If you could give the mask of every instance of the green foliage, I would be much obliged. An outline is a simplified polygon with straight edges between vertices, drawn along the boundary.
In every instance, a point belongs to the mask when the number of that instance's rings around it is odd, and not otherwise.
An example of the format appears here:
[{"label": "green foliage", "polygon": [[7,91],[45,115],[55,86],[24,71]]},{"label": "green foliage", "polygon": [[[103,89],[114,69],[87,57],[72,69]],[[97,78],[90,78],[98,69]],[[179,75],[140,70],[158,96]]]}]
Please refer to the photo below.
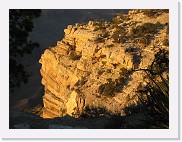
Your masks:
[{"label": "green foliage", "polygon": [[150,35],[146,35],[144,36],[140,39],[140,43],[147,45],[149,45],[151,42],[151,36]]},{"label": "green foliage", "polygon": [[95,26],[94,32],[95,31],[102,30],[106,28],[105,21],[104,19],[99,19],[101,20],[95,20],[93,24],[93,26]]},{"label": "green foliage", "polygon": [[124,51],[130,53],[134,51],[135,50],[131,47],[132,48],[128,48]]},{"label": "green foliage", "polygon": [[86,75],[85,77],[81,77],[81,79],[76,82],[75,85],[76,86],[83,86],[87,81]]},{"label": "green foliage", "polygon": [[41,10],[20,9],[13,9],[9,10],[9,68],[10,66],[9,73],[9,83],[10,91],[13,91],[15,87],[20,87],[22,83],[27,83],[28,81],[29,74],[25,71],[24,67],[18,60],[22,59],[20,58],[27,54],[31,54],[33,49],[36,47],[40,46],[39,45],[38,43],[35,43],[28,39],[29,33],[32,32],[33,26],[33,22],[31,21],[35,18],[40,16]]},{"label": "green foliage", "polygon": [[104,84],[101,84],[98,89],[99,93],[105,96],[110,97],[114,97],[115,88],[115,84],[112,80],[111,78],[109,81],[108,79],[108,82]]},{"label": "green foliage", "polygon": [[162,50],[161,50],[155,55],[155,59],[153,62],[151,66],[148,70],[144,70],[150,82],[143,88],[141,85],[138,88],[138,96],[140,104],[140,112],[144,113],[150,117],[149,121],[148,119],[143,120],[147,126],[147,127],[152,128],[169,128],[169,78],[164,78],[163,76],[164,72],[168,77],[168,72],[166,72],[169,68],[169,62],[168,51]]},{"label": "green foliage", "polygon": [[116,17],[114,17],[113,19],[112,17],[111,23],[114,24],[120,24],[121,23],[121,19],[120,19]]},{"label": "green foliage", "polygon": [[124,15],[126,14],[121,13],[116,17],[112,18],[111,22],[112,28],[114,28],[119,29],[123,27],[121,26],[118,25],[122,23],[125,21],[130,19],[126,19],[128,18]]},{"label": "green foliage", "polygon": [[112,17],[111,23],[112,27],[111,25],[112,28],[120,29],[122,27],[118,25],[121,24],[123,20],[121,18],[115,17],[113,19]]},{"label": "green foliage", "polygon": [[[141,123],[142,121],[142,126],[138,126],[141,128],[149,128],[149,129],[153,128],[168,129],[169,127],[169,80],[168,75],[169,63],[168,59],[169,61],[168,51],[164,50],[158,50],[160,51],[156,53],[154,61],[148,69],[143,69],[146,74],[148,82],[147,85],[142,85],[142,83],[138,86],[137,90],[137,97],[138,95],[139,102],[137,106],[133,106],[127,107],[125,109],[125,113],[127,114],[134,115],[138,114],[139,115],[145,115],[145,117],[140,119]],[[163,64],[165,65],[160,65]],[[166,76],[168,77],[163,77]]]},{"label": "green foliage", "polygon": [[110,36],[109,32],[105,31],[104,32],[102,35],[102,38],[106,38]]},{"label": "green foliage", "polygon": [[106,116],[110,116],[111,114],[112,113],[108,111],[104,108],[98,107],[97,108],[93,107],[89,107],[87,106],[84,111],[81,115],[81,117],[90,117],[88,118],[98,117],[102,115],[103,117],[103,115]]},{"label": "green foliage", "polygon": [[149,68],[150,73],[153,75],[161,74],[163,72],[169,69],[169,51],[168,51],[164,49],[160,49],[159,52],[158,52],[155,54],[155,58],[153,62]]},{"label": "green foliage", "polygon": [[107,83],[103,84],[100,85],[98,89],[98,92],[102,95],[109,97],[114,97],[115,95],[115,93],[120,92],[124,86],[125,84],[126,86],[127,80],[128,80],[130,75],[133,72],[130,70],[128,70],[124,68],[121,68],[120,72],[120,76],[119,78],[114,80],[114,81],[110,78],[107,79]]},{"label": "green foliage", "polygon": [[147,74],[153,83],[146,86],[145,90],[140,90],[139,93],[140,94],[139,97],[140,102],[142,105],[142,109],[147,115],[151,117],[153,121],[143,120],[147,125],[151,125],[151,127],[168,128],[169,126],[169,87],[168,80],[165,79],[161,76],[160,76],[162,81],[160,82],[157,81],[152,78],[154,77],[150,74]]},{"label": "green foliage", "polygon": [[[114,40],[114,42],[118,43],[122,43],[122,44],[126,42],[127,38],[126,35],[126,31],[124,27],[123,26],[119,26],[119,24],[121,24],[125,18],[125,16],[121,16],[123,15],[121,13],[119,17],[114,17],[111,21],[111,26],[112,28],[116,28],[116,30],[113,34],[112,37]],[[104,30],[106,29],[106,25],[104,20],[97,20],[94,22],[94,26],[96,26],[95,31],[100,30]],[[106,40],[103,38],[106,38],[110,36],[108,32],[105,32],[104,34],[99,37],[94,41],[99,42],[103,42]]]},{"label": "green foliage", "polygon": [[103,31],[103,34],[99,36],[99,37],[95,39],[95,42],[100,43],[101,43],[105,41],[105,37],[106,38],[110,36],[109,32],[105,31]]},{"label": "green foliage", "polygon": [[128,80],[129,80],[129,76],[132,74],[132,70],[129,70],[125,68],[121,68],[120,71],[120,77],[119,78],[115,80],[117,88],[116,92],[117,91],[118,92],[122,90],[125,85],[126,85]]},{"label": "green foliage", "polygon": [[87,79],[83,77],[82,77],[79,84],[82,86],[83,85],[87,82]]},{"label": "green foliage", "polygon": [[114,42],[118,43],[122,43],[122,44],[126,42],[127,38],[126,35],[126,31],[124,27],[121,27],[115,31],[112,36],[112,37],[114,40]]},{"label": "green foliage", "polygon": [[12,92],[15,87],[19,87],[21,86],[21,82],[22,83],[26,84],[28,81],[29,74],[25,71],[24,66],[21,64],[17,63],[16,58],[11,58],[10,56],[9,63],[10,67],[9,74],[10,75],[9,80],[10,89]]},{"label": "green foliage", "polygon": [[150,23],[146,23],[140,26],[136,26],[138,27],[132,29],[131,31],[131,35],[127,37],[134,41],[136,41],[137,38],[139,42],[139,43],[143,44],[148,45],[151,43],[152,36],[158,32],[161,28],[163,28],[164,25],[159,23],[158,21],[156,24]]},{"label": "green foliage", "polygon": [[137,36],[137,38],[145,36],[145,34],[156,34],[157,33],[159,29],[163,27],[163,25],[159,23],[154,24],[152,23],[146,23],[141,26],[137,26],[137,27],[132,29],[132,33],[136,39]]},{"label": "green foliage", "polygon": [[121,68],[120,71],[120,78],[123,78],[121,77],[127,78],[128,76],[129,75],[130,75],[132,71],[125,68]]}]

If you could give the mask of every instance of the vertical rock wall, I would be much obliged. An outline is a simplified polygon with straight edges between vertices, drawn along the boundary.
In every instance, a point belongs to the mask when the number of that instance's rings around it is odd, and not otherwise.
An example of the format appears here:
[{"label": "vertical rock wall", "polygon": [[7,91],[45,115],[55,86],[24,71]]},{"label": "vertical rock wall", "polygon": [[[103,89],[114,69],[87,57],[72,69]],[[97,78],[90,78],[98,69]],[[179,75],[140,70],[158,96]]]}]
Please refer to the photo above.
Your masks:
[{"label": "vertical rock wall", "polygon": [[[46,49],[40,60],[42,67],[40,71],[42,76],[42,83],[45,88],[45,93],[43,97],[43,101],[44,105],[42,117],[45,118],[50,118],[68,115],[75,117],[79,117],[84,111],[86,107],[95,108],[103,108],[113,113],[123,113],[123,108],[128,105],[138,103],[135,94],[136,89],[140,83],[143,83],[144,74],[139,72],[133,73],[130,77],[126,86],[119,92],[115,93],[114,97],[104,96],[99,93],[99,86],[108,82],[108,80],[117,80],[120,76],[120,69],[125,68],[129,70],[139,67],[141,68],[150,65],[154,58],[155,51],[151,48],[151,44],[144,49],[140,49],[140,45],[127,42],[124,44],[113,42],[112,35],[116,29],[111,29],[111,23],[105,23],[105,30],[95,30],[96,26],[91,20],[89,23],[84,25],[78,24],[74,26],[70,25],[64,31],[66,36],[60,41],[58,41],[56,46]],[[135,47],[139,50],[135,53],[129,53],[124,50],[128,47]],[[129,13],[130,20],[123,22],[126,24],[133,22],[131,18],[136,19],[136,18],[132,12]],[[135,64],[135,59],[139,53],[141,59],[137,66]],[[157,38],[162,38],[163,33],[159,33],[153,41],[153,43],[157,41]],[[145,23],[144,17],[136,20]],[[110,36],[104,37],[106,30]],[[124,27],[129,31],[131,31],[130,27]],[[101,37],[104,42],[98,41]]]}]

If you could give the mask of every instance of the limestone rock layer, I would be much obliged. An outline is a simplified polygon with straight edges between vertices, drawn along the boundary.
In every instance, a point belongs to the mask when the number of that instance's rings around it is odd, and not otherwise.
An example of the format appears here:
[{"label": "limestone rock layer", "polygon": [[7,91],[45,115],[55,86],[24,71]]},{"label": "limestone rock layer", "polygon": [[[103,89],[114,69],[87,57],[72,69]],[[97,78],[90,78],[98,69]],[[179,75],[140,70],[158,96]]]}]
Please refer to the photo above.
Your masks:
[{"label": "limestone rock layer", "polygon": [[[89,23],[85,24],[68,25],[67,29],[64,30],[65,34],[64,38],[62,40],[58,41],[56,46],[47,48],[39,61],[42,65],[41,70],[40,70],[42,77],[42,83],[45,88],[45,92],[43,98],[44,107],[42,117],[47,118],[62,117],[60,116],[69,115],[75,117],[79,117],[84,112],[87,107],[92,108],[103,108],[111,113],[124,115],[123,108],[129,105],[137,103],[137,98],[135,94],[136,88],[143,82],[144,76],[144,72],[135,72],[129,75],[130,77],[120,91],[113,92],[114,95],[109,96],[103,95],[99,89],[102,84],[109,84],[108,82],[116,81],[120,78],[121,67],[130,70],[148,67],[154,59],[154,55],[158,49],[154,49],[154,45],[161,45],[161,41],[167,37],[166,30],[167,26],[165,26],[158,31],[151,39],[150,44],[144,45],[136,41],[134,43],[128,38],[125,43],[117,42],[114,41],[114,34],[117,30],[112,22],[103,22],[103,27],[99,29],[100,23],[97,21],[90,21]],[[121,16],[115,17],[121,22],[116,24],[125,28],[126,36],[131,34],[131,29],[146,23],[159,23],[163,24],[168,22],[168,13],[164,13],[155,18],[150,18],[142,14],[142,11],[130,11],[128,15],[123,15],[124,19],[123,22]],[[133,52],[126,52],[130,48],[134,48]],[[164,48],[168,48],[165,45]]]}]

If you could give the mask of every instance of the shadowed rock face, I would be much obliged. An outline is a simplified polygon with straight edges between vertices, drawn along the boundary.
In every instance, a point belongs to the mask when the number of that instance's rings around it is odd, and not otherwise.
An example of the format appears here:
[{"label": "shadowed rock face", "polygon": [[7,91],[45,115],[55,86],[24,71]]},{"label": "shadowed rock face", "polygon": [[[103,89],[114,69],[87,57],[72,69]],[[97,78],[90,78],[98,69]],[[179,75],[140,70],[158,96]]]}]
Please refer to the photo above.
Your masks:
[{"label": "shadowed rock face", "polygon": [[[42,76],[42,83],[45,88],[45,93],[43,97],[43,101],[44,105],[42,117],[45,118],[51,118],[69,115],[73,117],[78,117],[83,114],[86,107],[92,107],[97,108],[101,107],[114,114],[126,115],[123,112],[123,108],[132,104],[137,104],[138,99],[135,92],[140,83],[145,84],[144,79],[144,72],[133,72],[126,78],[124,86],[120,87],[120,86],[124,81],[120,81],[121,75],[121,67],[130,70],[148,67],[154,59],[154,56],[158,49],[154,49],[153,44],[157,45],[167,36],[166,32],[166,27],[161,28],[158,32],[154,34],[150,44],[144,45],[138,42],[134,43],[129,39],[124,43],[114,41],[113,36],[114,32],[118,29],[113,28],[113,23],[107,22],[102,23],[103,28],[96,30],[99,23],[91,21],[86,24],[81,24],[69,25],[64,31],[65,35],[63,39],[57,42],[56,46],[46,49],[39,62],[43,65],[42,66],[40,71]],[[129,37],[132,28],[149,22],[154,23],[160,22],[161,24],[168,22],[168,13],[161,14],[158,18],[147,17],[142,11],[137,11],[133,10],[128,15],[124,15],[125,20],[117,24],[125,28],[126,34]],[[107,85],[109,93],[105,92],[110,95],[103,95],[99,89],[101,85]],[[130,52],[126,52],[126,49],[131,48],[131,47],[137,49]],[[122,19],[122,17],[118,15],[117,19]]]},{"label": "shadowed rock face", "polygon": [[41,11],[41,15],[40,17],[33,20],[33,23],[34,27],[32,32],[30,33],[29,38],[34,42],[40,43],[40,47],[35,49],[34,50],[31,55],[25,55],[22,59],[21,57],[20,61],[24,66],[26,71],[29,72],[30,76],[28,83],[24,85],[24,83],[20,88],[16,88],[14,92],[10,92],[10,105],[11,108],[22,109],[28,106],[29,105],[28,103],[30,99],[35,99],[35,101],[39,101],[39,105],[41,102],[41,98],[43,94],[43,89],[39,89],[42,88],[40,70],[41,66],[38,62],[39,58],[40,60],[41,55],[50,45],[55,46],[57,41],[63,38],[64,36],[64,30],[67,26],[68,24],[81,23],[88,22],[89,20],[105,18],[105,19],[109,20],[118,13],[122,11],[123,12],[127,13],[128,11],[129,10],[103,9],[99,10],[95,9],[42,9]]}]

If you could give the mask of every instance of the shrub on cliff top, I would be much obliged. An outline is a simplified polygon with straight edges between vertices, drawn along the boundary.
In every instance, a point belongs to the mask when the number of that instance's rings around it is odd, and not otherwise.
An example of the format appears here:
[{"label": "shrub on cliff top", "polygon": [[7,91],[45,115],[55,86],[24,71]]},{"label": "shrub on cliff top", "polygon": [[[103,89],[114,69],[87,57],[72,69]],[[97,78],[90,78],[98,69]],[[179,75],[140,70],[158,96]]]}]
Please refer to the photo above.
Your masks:
[{"label": "shrub on cliff top", "polygon": [[105,21],[104,19],[99,19],[101,20],[96,20],[93,22],[93,26],[95,26],[94,32],[95,31],[101,30],[106,28]]},{"label": "shrub on cliff top", "polygon": [[157,17],[163,13],[169,13],[169,10],[166,9],[162,10],[157,9],[154,9],[150,10],[144,10],[143,14],[148,16],[149,17],[153,17],[153,18]]},{"label": "shrub on cliff top", "polygon": [[77,55],[75,51],[73,50],[71,50],[69,54],[70,55],[70,59],[73,60],[79,60],[81,57],[81,55]]},{"label": "shrub on cliff top", "polygon": [[106,37],[107,39],[110,35],[109,32],[105,31],[103,31],[103,34],[96,38],[95,41],[95,42],[100,43],[104,42]]},{"label": "shrub on cliff top", "polygon": [[114,97],[115,89],[115,83],[111,80],[113,79],[109,79],[107,83],[103,84],[100,85],[98,89],[99,93],[105,96],[110,97]]},{"label": "shrub on cliff top", "polygon": [[140,39],[140,43],[144,44],[145,45],[149,45],[151,42],[151,36],[150,35],[146,35],[144,36]]},{"label": "shrub on cliff top", "polygon": [[126,31],[124,27],[121,27],[115,31],[112,36],[112,37],[114,40],[114,42],[118,43],[122,43],[122,44],[126,42],[126,37],[127,39],[126,35]]},{"label": "shrub on cliff top", "polygon": [[135,37],[139,38],[144,36],[146,34],[156,34],[160,28],[162,28],[163,25],[158,22],[158,23],[155,24],[151,23],[146,23],[141,26],[137,26],[137,27],[132,29],[132,33],[134,36]]}]

